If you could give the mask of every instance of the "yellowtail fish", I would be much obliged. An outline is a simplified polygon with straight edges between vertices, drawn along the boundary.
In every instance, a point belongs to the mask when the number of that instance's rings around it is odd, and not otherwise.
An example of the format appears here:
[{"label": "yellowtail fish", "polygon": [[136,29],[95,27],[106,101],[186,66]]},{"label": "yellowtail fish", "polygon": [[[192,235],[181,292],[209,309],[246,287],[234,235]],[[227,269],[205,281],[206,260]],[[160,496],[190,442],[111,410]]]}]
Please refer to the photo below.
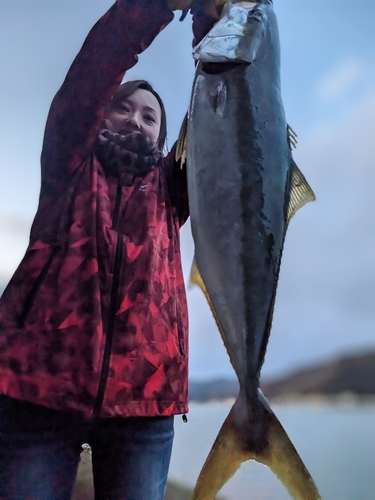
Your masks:
[{"label": "yellowtail fish", "polygon": [[192,233],[195,245],[195,256],[191,276],[192,281],[201,287],[209,303],[239,382],[240,390],[236,401],[223,425],[201,472],[194,493],[194,500],[211,500],[244,461],[252,459],[269,466],[296,500],[316,500],[320,498],[317,488],[293,445],[260,390],[259,379],[270,332],[284,240],[289,220],[298,208],[316,197],[292,158],[291,149],[297,139],[286,122],[280,91],[280,63],[278,27],[271,0],[249,2],[228,0],[224,6],[220,20],[194,50],[194,57],[198,62],[187,119],[180,135],[177,157],[186,156]]}]

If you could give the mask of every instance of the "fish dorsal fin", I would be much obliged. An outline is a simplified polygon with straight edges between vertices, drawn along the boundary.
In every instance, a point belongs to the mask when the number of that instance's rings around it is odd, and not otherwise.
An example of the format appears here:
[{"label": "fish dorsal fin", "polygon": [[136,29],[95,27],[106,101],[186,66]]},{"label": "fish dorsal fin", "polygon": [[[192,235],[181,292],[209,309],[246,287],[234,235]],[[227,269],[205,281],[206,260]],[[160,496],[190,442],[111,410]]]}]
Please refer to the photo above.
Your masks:
[{"label": "fish dorsal fin", "polygon": [[194,258],[192,264],[190,275],[190,283],[198,286],[202,291],[205,297],[210,308],[215,321],[219,331],[225,347],[231,362],[233,366],[232,356],[221,325],[219,321],[218,317],[215,311],[207,290],[198,268],[195,257]]},{"label": "fish dorsal fin", "polygon": [[287,132],[289,145],[291,149],[294,148],[296,148],[297,144],[297,135],[290,125],[287,125]]},{"label": "fish dorsal fin", "polygon": [[175,158],[176,162],[180,161],[180,163],[182,169],[185,164],[186,160],[186,148],[187,126],[188,117],[187,113],[186,113],[181,126],[177,142]]},{"label": "fish dorsal fin", "polygon": [[313,191],[306,180],[304,176],[294,161],[292,159],[291,185],[289,207],[288,205],[287,223],[289,223],[294,214],[304,205],[308,202],[315,200],[315,195]]}]

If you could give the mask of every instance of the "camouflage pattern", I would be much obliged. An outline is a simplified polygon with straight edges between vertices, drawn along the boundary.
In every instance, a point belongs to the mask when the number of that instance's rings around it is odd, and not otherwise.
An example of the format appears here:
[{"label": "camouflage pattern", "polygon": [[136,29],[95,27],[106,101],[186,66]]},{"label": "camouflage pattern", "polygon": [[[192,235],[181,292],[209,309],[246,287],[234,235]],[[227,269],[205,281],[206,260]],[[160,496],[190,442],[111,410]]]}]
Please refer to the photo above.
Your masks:
[{"label": "camouflage pattern", "polygon": [[104,110],[127,70],[137,62],[137,55],[147,48],[160,30],[174,17],[164,0],[118,0],[92,29],[52,104],[46,126],[41,163],[42,179],[39,206],[31,231],[30,242],[24,257],[0,300],[0,344],[1,348],[0,393],[59,410],[76,410],[89,417],[95,413],[101,416],[153,416],[187,412],[187,306],[180,259],[179,229],[188,216],[185,170],[174,163],[174,150],[144,177],[125,172],[118,176],[106,175],[93,150],[104,116]]}]

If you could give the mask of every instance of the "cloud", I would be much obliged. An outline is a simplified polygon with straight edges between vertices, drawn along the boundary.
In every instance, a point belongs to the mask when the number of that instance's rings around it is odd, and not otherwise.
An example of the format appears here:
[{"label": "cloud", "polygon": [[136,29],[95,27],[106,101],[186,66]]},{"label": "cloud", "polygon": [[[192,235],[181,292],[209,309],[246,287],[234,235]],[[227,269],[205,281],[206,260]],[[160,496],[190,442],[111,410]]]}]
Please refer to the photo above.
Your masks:
[{"label": "cloud", "polygon": [[317,85],[316,91],[319,98],[330,101],[342,98],[358,84],[366,78],[367,72],[365,64],[359,59],[353,57],[349,57],[342,61],[330,72],[321,78]]}]

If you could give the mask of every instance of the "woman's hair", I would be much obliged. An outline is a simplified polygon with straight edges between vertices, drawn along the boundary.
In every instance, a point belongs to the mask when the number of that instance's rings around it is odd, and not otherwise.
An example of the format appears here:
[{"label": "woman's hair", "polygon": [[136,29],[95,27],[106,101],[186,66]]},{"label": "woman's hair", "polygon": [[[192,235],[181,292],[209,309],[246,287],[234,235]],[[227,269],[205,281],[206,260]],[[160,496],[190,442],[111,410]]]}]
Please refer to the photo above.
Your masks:
[{"label": "woman's hair", "polygon": [[110,106],[114,106],[125,99],[129,97],[138,89],[143,89],[148,91],[152,93],[156,98],[160,106],[161,110],[161,122],[159,136],[157,142],[158,147],[161,152],[165,144],[167,132],[166,114],[163,102],[159,95],[147,81],[143,80],[135,80],[133,81],[125,82],[118,87],[113,96]]}]

